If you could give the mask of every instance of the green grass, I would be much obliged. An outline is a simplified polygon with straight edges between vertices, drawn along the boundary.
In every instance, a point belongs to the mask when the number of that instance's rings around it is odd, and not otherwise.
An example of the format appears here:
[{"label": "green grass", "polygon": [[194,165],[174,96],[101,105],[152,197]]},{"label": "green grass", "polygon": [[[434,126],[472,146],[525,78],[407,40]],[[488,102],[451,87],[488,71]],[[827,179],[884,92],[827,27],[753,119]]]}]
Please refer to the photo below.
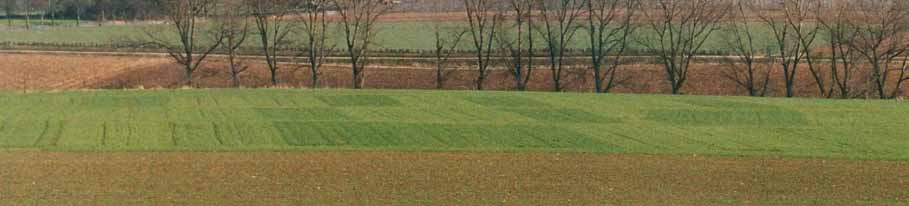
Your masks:
[{"label": "green grass", "polygon": [[[114,25],[98,27],[93,26],[83,27],[47,27],[28,31],[21,29],[6,31],[0,31],[0,42],[36,43],[85,43],[104,44],[122,42],[126,40],[135,40],[144,38],[144,31],[149,29],[157,31],[170,28],[165,26],[131,25]],[[445,28],[463,26],[463,24],[451,22],[430,22],[420,21],[418,22],[388,22],[380,24],[378,33],[376,37],[376,48],[385,49],[403,49],[432,50],[434,46],[434,36],[432,28],[434,24],[445,24]],[[756,48],[772,48],[773,42],[772,34],[766,26],[756,24],[754,30],[755,34]],[[719,51],[724,51],[729,48],[724,42],[724,30],[716,31],[704,46],[702,50]],[[579,30],[572,43],[572,48],[587,48],[588,36],[586,30]],[[334,33],[330,39],[339,49],[344,47],[342,36],[339,29],[329,29]],[[652,35],[646,28],[641,28],[636,37]],[[261,45],[256,39],[249,39],[246,46],[256,46]],[[470,49],[469,37],[465,39],[461,49]],[[631,48],[636,49],[646,49],[643,45],[632,43]],[[541,48],[545,45],[542,39],[537,39],[537,47]],[[819,45],[827,41],[817,41]],[[301,35],[294,38],[303,38]],[[176,40],[176,36],[170,38]]]},{"label": "green grass", "polygon": [[25,30],[24,26],[18,25],[13,29],[9,29],[0,31],[0,42],[31,43],[74,43],[105,44],[123,42],[128,38],[134,37],[142,33],[142,26],[132,26],[121,25],[103,26],[99,27],[86,22],[82,27],[69,26],[55,27],[37,26],[31,30]]},{"label": "green grass", "polygon": [[314,90],[274,90],[109,91],[44,93],[0,93],[0,144],[0,148],[75,151],[275,151],[342,150],[445,151],[556,151],[610,153],[665,154],[755,155],[871,159],[909,159],[909,138],[905,134],[905,120],[909,115],[909,104],[889,101],[855,101],[729,97],[571,94],[544,93]]},{"label": "green grass", "polygon": [[[43,20],[38,17],[33,17],[30,21],[30,25],[38,27],[55,26],[72,27],[77,26],[77,21],[74,19],[55,19],[53,20],[49,18]],[[25,29],[26,23],[27,22],[23,17],[20,19],[15,18],[11,19],[5,19],[7,18],[0,19],[0,27],[8,28],[11,27]],[[80,22],[78,22],[78,25],[92,25],[98,23],[94,21],[83,20]],[[1,11],[0,16],[3,16]]]}]

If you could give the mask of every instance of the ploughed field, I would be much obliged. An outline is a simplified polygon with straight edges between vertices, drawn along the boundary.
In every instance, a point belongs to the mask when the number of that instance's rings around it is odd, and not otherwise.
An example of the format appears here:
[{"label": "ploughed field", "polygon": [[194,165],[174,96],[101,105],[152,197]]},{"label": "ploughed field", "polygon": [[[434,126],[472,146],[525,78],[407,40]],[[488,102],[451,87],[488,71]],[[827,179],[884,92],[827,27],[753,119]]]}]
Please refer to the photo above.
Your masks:
[{"label": "ploughed field", "polygon": [[713,157],[521,153],[302,152],[280,153],[72,153],[16,152],[0,154],[0,177],[4,178],[0,187],[0,205],[522,205],[845,205],[906,205],[909,197],[908,165],[904,162],[798,159]]},{"label": "ploughed field", "polygon": [[0,148],[0,205],[326,205],[498,205],[898,205],[907,204],[909,140],[904,133],[909,104],[893,101],[854,101],[729,97],[577,94],[560,93],[311,90],[261,89],[74,91],[62,92],[0,93]]},{"label": "ploughed field", "polygon": [[[185,86],[183,73],[180,66],[168,57],[158,55],[118,53],[24,52],[11,51],[7,53],[0,52],[0,75],[0,90],[59,90],[92,89],[155,88],[180,88]],[[403,60],[391,58],[380,61],[374,59],[366,74],[365,89],[437,89],[435,63],[411,59]],[[746,95],[747,93],[725,75],[724,65],[699,63],[692,65],[689,80],[684,88],[685,94],[704,95]],[[624,65],[618,75],[624,80],[611,91],[618,93],[656,93],[665,94],[671,91],[665,80],[665,72],[660,64],[647,64]],[[194,75],[193,86],[199,88],[227,88],[232,86],[226,60],[221,57],[210,57]],[[353,82],[349,63],[336,59],[320,70],[320,88],[349,88]],[[564,90],[574,92],[592,92],[596,83],[592,79],[592,71],[582,66],[566,70],[562,80]],[[477,70],[471,66],[455,65],[449,71],[443,89],[448,90],[474,90]],[[270,75],[263,60],[251,59],[247,62],[249,70],[240,75],[242,87],[250,88],[271,87]],[[309,88],[312,84],[310,71],[297,65],[290,64],[278,72],[279,87]],[[513,76],[505,68],[497,67],[489,72],[489,78],[484,87],[490,90],[515,90]],[[806,65],[798,74],[794,88],[796,95],[803,97],[815,97],[820,94]],[[551,71],[547,68],[534,69],[532,80],[527,85],[530,91],[552,91]],[[767,96],[785,96],[785,88],[782,70],[776,70],[771,76]],[[855,88],[872,88],[866,78],[854,77],[848,82]],[[866,94],[872,90],[861,90],[854,93],[855,97],[861,97],[862,91]],[[905,95],[909,95],[909,89],[903,89]]]}]

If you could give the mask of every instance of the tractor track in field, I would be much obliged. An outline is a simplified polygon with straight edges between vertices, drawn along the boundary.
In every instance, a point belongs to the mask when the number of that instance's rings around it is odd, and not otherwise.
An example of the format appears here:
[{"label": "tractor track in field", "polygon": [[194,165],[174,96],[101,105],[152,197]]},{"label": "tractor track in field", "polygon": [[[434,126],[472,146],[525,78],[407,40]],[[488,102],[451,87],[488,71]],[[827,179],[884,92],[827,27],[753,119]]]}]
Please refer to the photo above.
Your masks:
[{"label": "tractor track in field", "polygon": [[909,163],[898,161],[869,161],[740,157],[564,154],[552,153],[408,153],[386,152],[299,152],[281,153],[259,152],[217,153],[71,153],[18,151],[0,153],[0,205],[331,205],[605,205],[909,205],[909,176]]}]

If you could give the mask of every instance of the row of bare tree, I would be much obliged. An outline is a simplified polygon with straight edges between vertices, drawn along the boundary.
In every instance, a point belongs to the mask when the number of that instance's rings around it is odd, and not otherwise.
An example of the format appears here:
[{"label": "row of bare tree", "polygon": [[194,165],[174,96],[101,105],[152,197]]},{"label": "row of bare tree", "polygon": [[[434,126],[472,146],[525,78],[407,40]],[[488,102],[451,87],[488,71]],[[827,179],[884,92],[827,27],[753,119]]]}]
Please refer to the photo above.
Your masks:
[{"label": "row of bare tree", "polygon": [[[469,22],[467,29],[476,55],[478,75],[476,88],[481,89],[495,52],[504,51],[511,59],[508,65],[518,90],[525,90],[534,66],[534,39],[541,38],[546,55],[554,91],[562,91],[562,79],[566,66],[566,51],[579,32],[587,32],[587,52],[590,62],[586,67],[592,72],[597,92],[607,92],[627,79],[619,78],[618,72],[630,43],[645,47],[663,65],[666,81],[673,94],[680,94],[687,82],[692,62],[697,59],[706,43],[720,39],[725,47],[732,51],[724,75],[753,96],[763,96],[767,93],[772,75],[781,75],[787,98],[795,96],[798,72],[807,66],[820,97],[850,98],[869,95],[857,92],[852,82],[857,76],[870,83],[873,95],[882,98],[895,98],[903,93],[903,86],[909,79],[908,54],[909,50],[909,1],[893,0],[772,0],[758,4],[754,1],[710,0],[512,0],[505,1],[485,0],[463,0]],[[772,45],[761,45],[761,35],[772,37]]]},{"label": "row of bare tree", "polygon": [[[318,87],[320,70],[324,63],[327,53],[334,50],[335,46],[328,43],[330,23],[328,19],[329,12],[337,13],[338,18],[330,22],[340,28],[344,42],[343,49],[350,60],[353,76],[353,88],[362,88],[364,73],[367,66],[369,57],[367,52],[374,43],[374,37],[377,31],[376,24],[378,17],[386,13],[391,6],[380,0],[186,0],[165,0],[166,20],[174,29],[164,31],[158,30],[146,31],[145,43],[152,44],[165,49],[183,68],[186,84],[192,84],[193,74],[210,54],[221,51],[227,54],[232,81],[235,86],[240,86],[240,74],[246,71],[248,67],[239,56],[239,50],[251,39],[258,41],[261,52],[271,76],[271,84],[277,87],[279,71],[286,69],[290,57],[305,57],[312,77],[312,87]],[[179,39],[175,44],[173,38]]]},{"label": "row of bare tree", "polygon": [[[783,78],[787,97],[794,96],[797,75],[804,67],[808,68],[819,96],[827,97],[850,98],[864,96],[875,96],[881,98],[895,98],[903,93],[904,82],[909,81],[906,53],[909,49],[909,42],[905,42],[909,34],[909,2],[896,0],[781,0],[777,10],[758,10],[746,1],[732,5],[726,27],[729,31],[725,41],[738,57],[738,61],[729,61],[733,66],[726,74],[752,96],[762,96],[767,93],[770,77],[775,70],[780,71]],[[755,26],[764,26],[770,29],[774,44],[774,48],[762,48],[756,44],[756,36],[761,35]],[[868,81],[872,88],[857,88],[853,83],[856,77]],[[857,91],[862,89],[868,90],[872,95]]]},{"label": "row of bare tree", "polygon": [[[864,78],[873,85],[874,96],[893,99],[902,93],[903,84],[909,80],[909,43],[905,42],[909,29],[909,2],[900,0],[772,0],[768,8],[766,1],[757,7],[752,1],[724,0],[457,0],[463,4],[466,20],[455,23],[439,23],[434,26],[437,87],[442,88],[452,72],[449,59],[461,48],[470,48],[476,72],[475,88],[482,91],[492,68],[506,68],[513,78],[516,90],[526,90],[535,69],[549,69],[553,91],[563,91],[566,71],[578,69],[578,64],[569,60],[569,50],[583,44],[588,62],[581,67],[590,71],[597,92],[607,93],[629,79],[620,68],[627,63],[626,51],[633,46],[644,47],[663,66],[666,83],[674,94],[682,94],[694,62],[703,56],[702,48],[710,41],[723,41],[732,55],[718,58],[729,60],[723,74],[753,96],[764,96],[771,85],[771,76],[780,75],[788,97],[794,97],[798,74],[807,67],[821,96],[851,98],[859,95],[852,83],[855,78]],[[330,51],[343,51],[349,61],[353,77],[353,88],[362,88],[370,50],[375,45],[378,18],[391,9],[385,0],[167,0],[167,21],[175,28],[164,35],[159,32],[147,32],[151,43],[168,49],[171,56],[184,67],[187,83],[191,83],[193,73],[211,52],[222,51],[228,55],[233,83],[239,86],[239,75],[247,68],[238,57],[238,51],[250,37],[258,39],[273,84],[278,85],[277,72],[287,67],[288,56],[304,58],[312,76],[313,87],[319,87],[319,71]],[[329,35],[344,39],[341,46],[330,44]],[[761,36],[772,38],[772,45],[762,45]],[[173,44],[169,36],[177,36],[180,44]]]},{"label": "row of bare tree", "polygon": [[[724,58],[728,64],[723,75],[753,96],[763,96],[767,93],[772,75],[781,75],[787,98],[795,96],[798,73],[807,67],[820,96],[827,97],[851,98],[860,96],[874,96],[882,98],[895,98],[902,94],[905,82],[909,81],[909,41],[909,1],[897,0],[774,0],[757,2],[744,0],[509,0],[463,0],[469,22],[467,29],[476,55],[478,74],[476,87],[481,90],[494,52],[503,51],[512,59],[508,64],[518,90],[525,90],[534,66],[534,39],[543,39],[542,51],[546,52],[553,91],[563,91],[562,79],[566,66],[566,52],[578,32],[587,32],[587,56],[597,92],[606,92],[625,81],[618,73],[630,43],[643,47],[662,64],[665,72],[665,80],[673,94],[680,94],[687,82],[692,62],[698,59],[706,42],[720,40],[732,54]],[[870,83],[873,95],[858,92],[852,83],[857,78],[862,78]],[[762,45],[761,36],[772,36],[772,45]]]},{"label": "row of bare tree", "polygon": [[[545,51],[554,91],[564,91],[563,79],[565,72],[570,66],[566,60],[567,52],[584,27],[589,34],[590,67],[593,71],[597,92],[607,92],[617,85],[617,69],[622,60],[622,55],[629,44],[629,38],[638,27],[633,21],[640,8],[640,1],[628,0],[521,0],[462,0],[466,11],[467,21],[466,32],[476,58],[477,76],[475,83],[477,89],[482,90],[495,56],[502,53],[509,58],[507,66],[514,79],[516,90],[526,90],[535,68],[534,61],[538,51]],[[444,45],[442,40],[437,40],[437,56],[442,56]],[[438,79],[443,79],[443,67],[439,66]],[[542,39],[543,45],[535,45],[538,39]],[[446,36],[436,34],[437,39]]]}]

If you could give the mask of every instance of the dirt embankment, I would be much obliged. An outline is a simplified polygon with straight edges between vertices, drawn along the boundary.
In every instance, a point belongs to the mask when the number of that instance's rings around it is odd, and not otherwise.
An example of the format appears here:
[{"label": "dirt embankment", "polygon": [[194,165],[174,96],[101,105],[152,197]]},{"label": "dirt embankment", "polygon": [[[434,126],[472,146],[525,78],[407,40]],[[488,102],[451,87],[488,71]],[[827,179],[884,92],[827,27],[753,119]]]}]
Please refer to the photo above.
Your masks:
[{"label": "dirt embankment", "polygon": [[[128,55],[19,54],[0,54],[0,61],[5,62],[0,67],[0,89],[17,90],[52,89],[108,89],[131,88],[174,88],[183,86],[181,67],[165,56],[148,55],[144,56]],[[381,89],[436,89],[434,65],[423,61],[390,61],[386,60],[369,68],[366,74],[366,88]],[[683,90],[688,94],[711,95],[747,95],[743,89],[723,75],[729,65],[717,64],[698,64],[691,69],[688,83]],[[669,93],[662,66],[654,64],[625,65],[619,73],[623,82],[613,91],[625,93]],[[194,83],[196,87],[230,87],[229,75],[224,59],[212,58],[195,75]],[[351,83],[350,69],[341,61],[329,65],[321,71],[321,88],[349,88]],[[309,68],[299,65],[284,65],[279,72],[280,87],[308,87],[311,83]],[[592,92],[594,85],[591,72],[581,67],[576,67],[565,72],[562,80],[567,91]],[[241,76],[243,87],[270,87],[269,73],[262,62],[248,60],[249,71]],[[463,64],[460,70],[453,71],[446,82],[445,89],[460,90],[474,89],[476,71]],[[511,90],[515,88],[513,79],[507,70],[496,70],[491,73],[485,87],[492,90]],[[795,89],[799,96],[817,96],[818,92],[808,68],[799,71]],[[551,91],[553,81],[548,68],[535,69],[529,88],[538,91]],[[785,94],[782,74],[775,72],[770,79],[769,96],[781,96]],[[866,77],[857,72],[850,82],[856,94],[871,92]]]},{"label": "dirt embankment", "polygon": [[0,205],[442,205],[759,205],[909,205],[909,176],[905,173],[909,168],[904,162],[712,157],[563,154],[509,154],[341,152],[269,153],[78,153],[0,152]]}]

